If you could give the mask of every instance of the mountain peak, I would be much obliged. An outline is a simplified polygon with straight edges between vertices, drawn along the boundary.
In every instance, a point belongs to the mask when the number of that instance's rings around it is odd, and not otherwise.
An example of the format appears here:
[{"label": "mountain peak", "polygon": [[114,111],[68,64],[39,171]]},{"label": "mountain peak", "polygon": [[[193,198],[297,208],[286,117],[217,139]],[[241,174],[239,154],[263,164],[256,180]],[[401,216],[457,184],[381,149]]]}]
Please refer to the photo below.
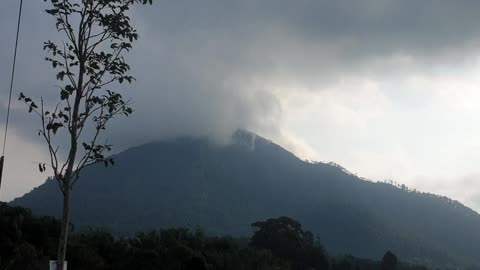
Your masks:
[{"label": "mountain peak", "polygon": [[[232,145],[210,145],[208,140],[191,138],[142,145],[116,155],[116,165],[112,167],[93,166],[84,171],[81,179],[75,189],[72,201],[72,222],[79,228],[93,226],[107,228],[118,234],[126,234],[164,227],[202,227],[206,232],[216,234],[247,235],[251,232],[247,229],[252,222],[278,216],[289,216],[298,220],[308,229],[318,235],[333,254],[347,254],[375,258],[387,249],[391,249],[404,258],[421,258],[443,264],[460,262],[465,258],[480,265],[478,254],[480,247],[480,215],[436,196],[395,188],[388,184],[363,181],[338,167],[321,163],[315,164],[302,161],[283,148],[247,130],[237,130],[232,136]],[[49,181],[11,204],[30,207],[35,214],[56,215],[60,214],[61,194],[55,181]]]},{"label": "mountain peak", "polygon": [[232,142],[235,144],[244,146],[248,149],[253,151],[254,149],[255,151],[255,147],[257,136],[258,135],[250,131],[242,129],[238,129],[233,133],[232,138]]}]

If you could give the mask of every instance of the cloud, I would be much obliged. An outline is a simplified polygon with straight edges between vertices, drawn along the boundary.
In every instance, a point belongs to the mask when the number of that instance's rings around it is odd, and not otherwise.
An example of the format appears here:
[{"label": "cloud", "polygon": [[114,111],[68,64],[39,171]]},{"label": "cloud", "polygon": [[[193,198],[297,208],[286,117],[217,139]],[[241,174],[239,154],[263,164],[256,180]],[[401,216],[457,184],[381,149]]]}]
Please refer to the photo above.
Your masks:
[{"label": "cloud", "polygon": [[271,128],[281,122],[284,108],[279,105],[294,91],[320,91],[352,77],[369,77],[374,80],[379,78],[405,76],[424,70],[432,72],[452,64],[456,66],[471,65],[480,33],[475,24],[479,19],[472,10],[477,10],[480,4],[470,1],[453,4],[449,1],[328,1],[247,1],[237,2],[208,0],[200,2],[184,1],[159,1],[151,9],[139,9],[136,17],[143,38],[132,58],[139,81],[133,94],[139,105],[137,111],[145,121],[145,127],[150,126],[148,115],[156,114],[154,122],[164,129],[160,133],[173,133],[177,130],[187,133],[217,133],[218,129],[240,127],[259,129]]},{"label": "cloud", "polygon": [[[139,131],[149,130],[149,136],[130,134],[127,121],[116,125],[133,140],[139,140],[143,137],[175,136],[181,134],[227,134],[238,127],[269,131],[274,130],[283,117],[282,99],[289,94],[286,85],[300,86],[297,90],[319,91],[346,78],[366,76],[374,77],[395,76],[436,63],[468,64],[477,44],[480,30],[476,27],[479,20],[475,13],[480,4],[474,1],[394,1],[390,0],[338,1],[257,1],[249,0],[240,2],[211,0],[199,2],[182,0],[174,1],[155,1],[154,7],[136,9],[134,18],[142,38],[129,59],[138,81],[127,94],[135,99],[137,115],[133,118]],[[51,30],[52,22],[42,11],[45,3],[29,3],[26,7],[19,68],[19,76],[29,76],[16,87],[37,96],[39,91],[55,94],[53,75],[42,61],[41,45],[44,39],[56,36]],[[15,1],[8,1],[3,13],[2,30],[8,35],[13,35]],[[2,48],[2,60],[8,59],[6,44]]]},{"label": "cloud", "polygon": [[[6,154],[2,181],[2,185],[0,191],[0,201],[8,201],[29,191],[35,186],[42,184],[47,176],[39,173],[37,163],[47,160],[46,149],[43,145],[39,145],[25,140],[20,137],[11,135],[19,134],[18,130],[13,129],[10,133],[9,140],[6,150]],[[4,129],[0,128],[1,135],[3,135]]]},{"label": "cloud", "polygon": [[[424,158],[425,171],[431,174],[434,166],[427,153],[420,155],[418,150],[439,154],[433,142],[443,145],[463,136],[440,136],[432,140],[431,136],[445,125],[455,125],[455,115],[440,122],[435,116],[445,116],[452,110],[463,114],[465,108],[475,109],[475,82],[457,84],[465,78],[457,75],[476,66],[480,33],[479,1],[471,0],[450,1],[446,0],[364,0],[360,1],[330,0],[257,0],[234,1],[214,0],[196,1],[178,0],[174,1],[156,0],[153,6],[134,10],[133,20],[140,33],[140,39],[127,59],[138,81],[124,92],[134,100],[135,114],[129,119],[117,120],[109,131],[112,142],[120,149],[155,139],[183,135],[209,135],[223,141],[237,128],[251,129],[285,145],[305,157],[340,162],[367,176],[414,179],[414,175],[405,171],[414,169],[420,157]],[[47,39],[54,39],[53,22],[43,11],[45,3],[38,1],[25,3],[25,7],[15,93],[22,91],[35,96],[56,94],[54,75],[43,60],[42,43]],[[19,140],[11,143],[39,143],[35,130],[36,123],[20,104],[14,102],[12,125]],[[13,41],[17,1],[7,0],[0,12],[0,34],[7,41]],[[0,63],[10,63],[13,42],[1,42],[0,47]],[[8,82],[9,65],[0,65],[0,81]],[[6,91],[0,91],[0,116],[4,115]],[[468,144],[458,146],[454,152],[468,151]],[[462,95],[453,94],[452,89],[463,88]],[[385,149],[397,156],[389,156]],[[416,128],[418,133],[407,132]]]}]

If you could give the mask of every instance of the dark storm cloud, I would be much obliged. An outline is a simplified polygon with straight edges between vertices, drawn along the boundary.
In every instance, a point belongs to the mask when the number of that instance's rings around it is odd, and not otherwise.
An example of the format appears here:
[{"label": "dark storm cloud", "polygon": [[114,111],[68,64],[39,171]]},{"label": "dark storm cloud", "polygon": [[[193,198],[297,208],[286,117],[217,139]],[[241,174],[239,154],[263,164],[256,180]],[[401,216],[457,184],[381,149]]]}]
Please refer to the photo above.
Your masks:
[{"label": "dark storm cloud", "polygon": [[394,72],[402,72],[401,68],[388,63],[389,59],[399,56],[414,59],[415,65],[429,66],[441,63],[465,63],[475,53],[480,31],[476,26],[480,20],[476,13],[480,6],[478,1],[382,1],[378,0],[362,1],[281,1],[222,1],[209,0],[205,1],[157,1],[153,8],[140,9],[136,16],[143,38],[132,58],[139,79],[134,96],[137,101],[137,121],[144,131],[153,125],[160,134],[193,133],[215,133],[238,127],[275,130],[283,112],[279,101],[284,95],[283,89],[272,89],[283,84],[296,83],[315,88],[344,76],[387,72],[386,66]]},{"label": "dark storm cloud", "polygon": [[[113,139],[123,145],[131,145],[160,137],[188,134],[224,136],[237,127],[276,132],[282,116],[281,100],[286,94],[281,85],[299,84],[320,90],[323,85],[342,77],[355,75],[392,73],[405,71],[388,61],[398,56],[413,59],[414,65],[430,66],[440,63],[466,63],[476,52],[480,32],[479,1],[415,0],[367,0],[359,1],[335,0],[299,0],[227,1],[223,0],[181,1],[157,0],[152,7],[138,7],[133,17],[141,36],[134,51],[128,58],[138,80],[127,93],[135,100],[136,114],[129,120],[117,122],[112,133]],[[54,36],[52,21],[41,12],[46,5],[41,1],[26,1],[25,17],[22,38],[18,89],[38,95],[42,91],[55,92],[53,76],[43,58],[41,47],[44,40]],[[6,37],[0,45],[0,78],[5,87],[8,75],[17,1],[7,0],[0,16],[2,38]],[[15,125],[23,126],[21,119],[27,118],[22,110],[15,110]],[[2,90],[0,98],[5,99],[6,91]]]},{"label": "dark storm cloud", "polygon": [[[26,107],[16,101],[20,92],[25,92],[35,97],[42,95],[47,97],[51,96],[58,91],[52,86],[56,85],[53,74],[43,60],[45,56],[42,49],[44,40],[54,39],[56,32],[53,28],[52,21],[42,12],[46,7],[43,1],[24,1],[23,14],[19,43],[15,81],[12,98],[11,128],[17,128],[23,132],[14,135],[27,138],[29,140],[37,140],[36,131],[32,128],[38,126],[35,118],[26,115]],[[8,102],[9,87],[13,57],[19,1],[13,0],[8,0],[3,2],[0,11],[0,36],[2,37],[0,43],[0,122],[2,130],[6,119],[6,106]]]},{"label": "dark storm cloud", "polygon": [[[479,30],[477,26],[480,21],[477,15],[480,5],[478,1],[463,0],[459,1],[437,0],[418,1],[414,0],[365,0],[361,1],[341,0],[334,1],[326,0],[314,1],[310,0],[290,1],[286,0],[240,1],[222,1],[209,0],[205,1],[157,1],[157,8],[153,8],[142,14],[149,23],[149,28],[163,38],[173,38],[180,42],[198,39],[196,43],[185,45],[194,47],[209,42],[229,40],[231,46],[225,49],[237,52],[236,56],[242,56],[241,52],[259,49],[261,53],[268,49],[267,58],[274,54],[277,61],[293,55],[299,58],[304,55],[318,59],[311,54],[315,50],[332,50],[350,62],[367,57],[376,57],[396,53],[404,53],[408,55],[433,54],[454,50],[464,55],[463,49],[472,49],[477,45]],[[287,52],[282,50],[297,46],[303,50]],[[253,45],[264,45],[268,48],[258,48]],[[260,53],[254,57],[266,58]],[[280,51],[288,55],[278,54]],[[178,37],[187,38],[183,40]]]}]

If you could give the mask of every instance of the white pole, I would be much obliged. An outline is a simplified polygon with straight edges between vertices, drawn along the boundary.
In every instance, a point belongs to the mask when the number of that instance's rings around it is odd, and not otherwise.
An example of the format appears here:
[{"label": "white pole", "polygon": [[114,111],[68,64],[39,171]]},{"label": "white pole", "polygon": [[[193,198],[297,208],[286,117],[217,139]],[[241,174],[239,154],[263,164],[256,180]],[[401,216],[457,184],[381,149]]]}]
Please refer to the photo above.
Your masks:
[{"label": "white pole", "polygon": [[[56,270],[57,268],[57,261],[53,260],[50,260],[49,263],[49,270]],[[65,261],[64,264],[64,270],[67,270],[67,261]]]}]

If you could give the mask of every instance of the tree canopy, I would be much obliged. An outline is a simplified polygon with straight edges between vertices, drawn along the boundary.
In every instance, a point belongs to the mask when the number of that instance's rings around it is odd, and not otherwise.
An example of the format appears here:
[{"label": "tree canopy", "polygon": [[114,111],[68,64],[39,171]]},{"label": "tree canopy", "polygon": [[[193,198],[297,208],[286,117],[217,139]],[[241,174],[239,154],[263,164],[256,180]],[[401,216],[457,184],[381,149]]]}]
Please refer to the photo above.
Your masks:
[{"label": "tree canopy", "polygon": [[[351,270],[380,270],[382,262],[348,256],[329,256],[309,239],[305,241],[306,246],[297,250],[294,255],[289,253],[278,254],[282,247],[272,245],[277,237],[283,238],[283,229],[287,228],[291,233],[297,236],[303,234],[308,235],[297,221],[286,217],[281,217],[255,223],[272,225],[256,231],[249,241],[241,238],[208,236],[200,229],[194,230],[179,228],[164,229],[138,233],[130,237],[117,237],[106,231],[92,228],[84,231],[73,232],[69,242],[68,269],[77,270],[125,270],[129,269],[148,270],[205,270],[294,270],[298,269]],[[56,242],[59,232],[60,221],[46,217],[34,217],[28,209],[17,207],[11,207],[4,203],[0,203],[0,270],[42,270],[47,268],[49,260],[56,257]],[[396,270],[426,270],[425,268],[398,262]],[[260,237],[266,230],[273,230],[272,239]],[[282,245],[294,244],[296,237],[287,237]],[[292,252],[286,245],[285,250]],[[292,230],[291,225],[297,227]]]}]

